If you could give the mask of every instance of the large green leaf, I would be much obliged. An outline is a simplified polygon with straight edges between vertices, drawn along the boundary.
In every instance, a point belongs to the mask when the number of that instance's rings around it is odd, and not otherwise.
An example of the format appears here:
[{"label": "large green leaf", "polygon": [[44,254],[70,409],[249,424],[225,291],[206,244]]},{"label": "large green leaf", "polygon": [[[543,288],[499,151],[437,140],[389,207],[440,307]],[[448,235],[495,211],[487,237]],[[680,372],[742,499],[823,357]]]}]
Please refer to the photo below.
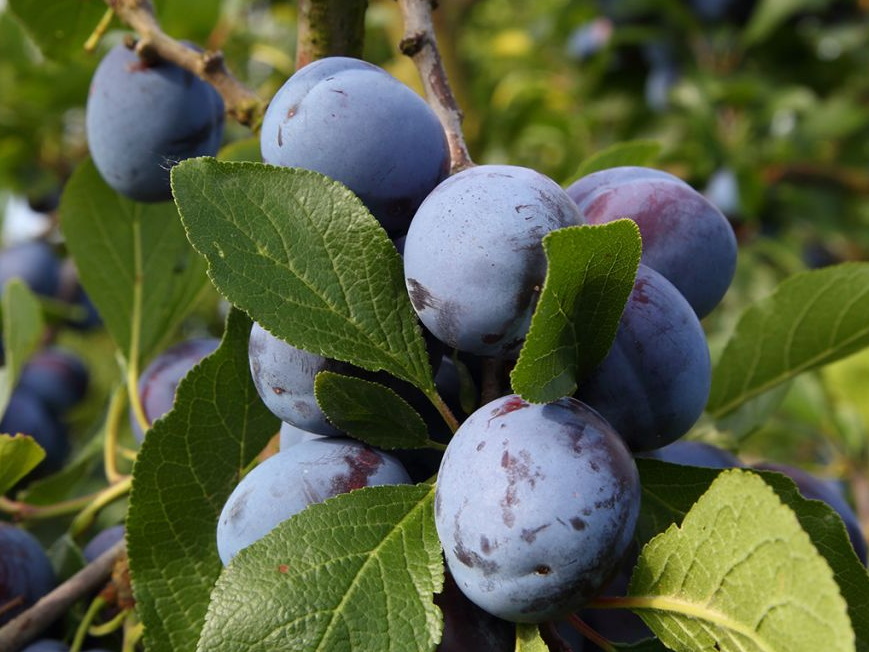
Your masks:
[{"label": "large green leaf", "polygon": [[173,191],[191,242],[209,261],[208,272],[218,290],[233,304],[243,309],[271,333],[299,348],[375,371],[383,370],[433,393],[434,385],[425,347],[404,283],[401,258],[378,222],[346,187],[315,172],[300,169],[202,158],[186,160],[172,169]]},{"label": "large green leaf", "polygon": [[101,0],[9,0],[9,7],[20,20],[46,57],[57,59],[64,59],[83,49],[85,43],[107,10],[107,4]]},{"label": "large green leaf", "polygon": [[442,617],[431,596],[441,590],[443,565],[433,517],[434,487],[424,485],[382,486],[357,490],[312,506],[276,527],[264,538],[238,553],[216,584],[198,651],[203,652],[317,652],[429,652],[439,639]]},{"label": "large green leaf", "polygon": [[[852,626],[856,635],[856,649],[861,652],[869,652],[869,576],[854,552],[843,524],[837,513],[823,502],[803,499],[793,481],[779,473],[751,470],[772,488],[782,502],[794,511],[802,528],[810,537],[813,545],[824,558],[831,569],[841,592],[847,603]],[[672,525],[679,525],[719,474],[721,470],[677,465],[646,459],[637,459],[641,477],[643,507],[637,529],[637,540],[642,545]]]},{"label": "large green leaf", "polygon": [[573,394],[579,382],[604,359],[612,345],[624,307],[634,283],[642,248],[639,230],[635,222],[625,219],[598,226],[583,226],[560,229],[545,236],[543,243],[548,263],[547,274],[540,299],[518,361],[511,374],[512,389],[529,401],[544,403]]},{"label": "large green leaf", "polygon": [[392,389],[379,383],[322,370],[315,379],[315,395],[318,403],[333,424],[353,437],[374,446],[388,449],[397,448],[417,448],[425,446],[428,440],[427,427],[419,413]]},{"label": "large green leaf", "polygon": [[3,350],[6,364],[0,369],[0,415],[4,414],[13,390],[25,362],[40,345],[43,335],[43,320],[42,309],[38,299],[20,279],[12,278],[2,289]]},{"label": "large green leaf", "polygon": [[122,354],[131,362],[138,363],[155,352],[174,334],[174,329],[195,305],[196,300],[208,285],[204,262],[192,248],[187,240],[175,206],[170,202],[147,204],[131,201],[114,192],[103,181],[91,161],[80,164],[65,188],[60,207],[61,223],[68,248],[77,265],[82,284],[93,302]]},{"label": "large green leaf", "polygon": [[278,420],[264,408],[249,375],[247,348],[250,321],[241,312],[231,311],[221,346],[186,375],[178,387],[174,408],[148,431],[136,462],[127,522],[128,551],[138,612],[144,625],[147,650],[193,650],[203,624],[212,587],[223,567],[217,553],[215,534],[220,511],[244,469],[278,429]]},{"label": "large green leaf", "polygon": [[803,372],[840,359],[869,345],[869,263],[846,263],[794,275],[781,283],[772,295],[752,305],[743,313],[714,370],[707,411],[717,418],[721,418],[747,401]]},{"label": "large green leaf", "polygon": [[628,589],[636,611],[670,649],[688,652],[700,650],[784,652],[849,651],[855,649],[854,636],[846,606],[832,572],[791,510],[782,504],[771,487],[755,474],[735,469],[722,472],[687,514],[680,527],[674,525],[645,546]]}]

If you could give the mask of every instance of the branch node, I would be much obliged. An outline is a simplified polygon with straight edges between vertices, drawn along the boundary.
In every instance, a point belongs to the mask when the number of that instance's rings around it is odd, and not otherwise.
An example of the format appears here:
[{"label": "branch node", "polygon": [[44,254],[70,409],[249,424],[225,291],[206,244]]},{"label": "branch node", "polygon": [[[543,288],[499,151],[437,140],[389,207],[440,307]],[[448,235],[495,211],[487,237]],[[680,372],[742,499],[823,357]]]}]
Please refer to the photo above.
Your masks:
[{"label": "branch node", "polygon": [[426,36],[424,32],[417,32],[409,36],[402,38],[399,44],[399,49],[402,54],[412,58],[421,51],[426,42]]}]

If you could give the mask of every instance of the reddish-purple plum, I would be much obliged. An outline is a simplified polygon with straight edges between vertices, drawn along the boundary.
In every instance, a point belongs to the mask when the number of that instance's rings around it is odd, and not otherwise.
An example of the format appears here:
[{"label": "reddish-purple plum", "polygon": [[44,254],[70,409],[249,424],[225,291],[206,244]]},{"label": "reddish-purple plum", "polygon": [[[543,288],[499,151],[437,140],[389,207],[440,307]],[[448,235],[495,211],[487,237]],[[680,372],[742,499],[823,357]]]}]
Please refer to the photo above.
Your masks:
[{"label": "reddish-purple plum", "polygon": [[685,296],[699,317],[705,316],[718,304],[730,285],[735,272],[737,245],[733,229],[721,211],[701,194],[679,178],[662,171],[640,167],[618,167],[589,174],[574,182],[567,190],[579,208],[584,219],[591,224],[600,224],[627,217],[637,223],[643,239],[642,262],[665,276]]},{"label": "reddish-purple plum", "polygon": [[481,165],[464,170],[445,180],[427,197],[412,220],[404,246],[404,269],[407,288],[414,308],[426,328],[447,345],[476,355],[515,358],[526,335],[546,273],[546,260],[542,244],[543,237],[551,231],[583,222],[576,207],[561,188],[549,178],[527,168],[503,165]]},{"label": "reddish-purple plum", "polygon": [[100,62],[92,79],[86,109],[86,125],[88,146],[96,168],[110,187],[131,199],[146,202],[168,201],[172,198],[168,174],[172,166],[186,158],[216,154],[222,139],[224,119],[224,103],[214,88],[193,74],[170,62],[147,63],[122,43],[112,48]]},{"label": "reddish-purple plum", "polygon": [[219,555],[225,566],[241,550],[263,537],[277,525],[305,509],[309,504],[321,502],[331,497],[365,487],[409,483],[410,479],[401,464],[390,455],[352,439],[331,437],[313,439],[299,443],[268,458],[243,477],[225,503],[218,521],[217,534],[217,546]]},{"label": "reddish-purple plum", "polygon": [[634,452],[659,448],[680,438],[693,426],[705,408],[711,384],[711,362],[704,331],[695,313],[682,295],[660,274],[640,264],[634,287],[624,309],[612,347],[603,362],[581,381],[575,396],[595,409],[611,424]]},{"label": "reddish-purple plum", "polygon": [[329,57],[306,65],[289,78],[273,98],[264,116],[260,139],[263,162],[277,165],[314,170],[341,182],[357,195],[387,230],[393,233],[403,232],[421,201],[448,174],[450,162],[446,138],[438,118],[422,97],[380,68],[360,60],[346,57]]},{"label": "reddish-purple plum", "polygon": [[[201,337],[184,341],[171,346],[156,357],[146,368],[140,376],[138,383],[138,392],[145,415],[150,425],[173,408],[177,386],[190,370],[216,349],[220,342],[217,338]],[[140,443],[145,435],[139,426],[138,421],[131,411],[130,417],[134,435]]]},{"label": "reddish-purple plum", "polygon": [[55,574],[50,561],[39,541],[29,532],[8,523],[0,522],[0,627],[4,624],[29,607],[55,587],[56,583]]},{"label": "reddish-purple plum", "polygon": [[486,404],[469,416],[449,443],[440,468],[435,499],[435,523],[449,569],[460,589],[471,601],[497,617],[516,622],[538,622],[565,617],[596,595],[614,572],[630,544],[639,511],[640,495],[639,477],[634,460],[621,438],[601,416],[578,400],[568,397],[545,405],[528,403],[516,395],[508,395]]}]

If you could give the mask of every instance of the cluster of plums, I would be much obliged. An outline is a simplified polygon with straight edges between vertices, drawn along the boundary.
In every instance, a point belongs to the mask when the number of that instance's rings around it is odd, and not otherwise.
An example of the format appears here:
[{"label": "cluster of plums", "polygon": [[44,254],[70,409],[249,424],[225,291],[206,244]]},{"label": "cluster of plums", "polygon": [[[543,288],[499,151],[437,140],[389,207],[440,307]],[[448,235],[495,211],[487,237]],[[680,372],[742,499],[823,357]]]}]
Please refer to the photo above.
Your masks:
[{"label": "cluster of plums", "polygon": [[[254,323],[249,340],[250,374],[265,405],[281,420],[280,450],[245,475],[228,499],[218,520],[217,548],[224,565],[280,523],[314,503],[363,487],[437,480],[434,518],[447,566],[446,588],[435,600],[444,612],[445,630],[439,650],[514,650],[513,623],[562,620],[614,585],[629,558],[641,495],[635,454],[702,466],[710,463],[682,439],[704,411],[710,384],[710,357],[700,320],[718,305],[732,281],[738,251],[732,229],[721,211],[685,182],[666,172],[642,167],[618,167],[589,174],[565,189],[535,170],[509,165],[478,165],[450,174],[450,150],[438,118],[417,94],[378,67],[356,59],[333,57],[311,63],[292,76],[272,99],[261,127],[261,155],[266,164],[315,170],[344,184],[359,197],[403,253],[406,288],[428,342],[438,389],[464,420],[453,435],[406,385],[292,346]],[[519,355],[548,270],[541,239],[555,229],[607,223],[624,217],[637,223],[644,243],[641,263],[609,354],[572,395],[540,406],[512,393],[462,411],[457,398],[466,392],[457,365],[477,373],[487,358],[510,367]],[[222,138],[223,104],[210,86],[170,63],[144,61],[123,44],[112,49],[95,72],[87,108],[88,141],[95,165],[110,187],[136,201],[169,201],[168,169],[182,158],[215,154]],[[329,421],[314,397],[315,377],[326,370],[385,382],[422,412],[434,438],[448,442],[445,452],[384,451],[349,438]],[[177,385],[188,371],[217,347],[217,339],[201,338],[179,343],[150,362],[137,386],[147,422],[151,423],[172,408]],[[832,504],[848,525],[856,522],[845,501],[806,482],[800,489]],[[0,603],[31,590],[0,573]],[[0,570],[11,557],[2,538],[28,536],[10,525],[0,527]],[[858,554],[865,563],[865,541],[849,528]],[[131,414],[132,430],[140,441],[146,432]],[[32,583],[50,581],[34,569]]]}]

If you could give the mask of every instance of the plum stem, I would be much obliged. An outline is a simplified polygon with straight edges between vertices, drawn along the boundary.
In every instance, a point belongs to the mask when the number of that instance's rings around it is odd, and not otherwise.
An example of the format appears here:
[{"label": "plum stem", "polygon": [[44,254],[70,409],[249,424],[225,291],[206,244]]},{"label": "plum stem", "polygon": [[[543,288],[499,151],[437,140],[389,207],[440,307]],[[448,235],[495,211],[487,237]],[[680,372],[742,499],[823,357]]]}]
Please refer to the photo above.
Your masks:
[{"label": "plum stem", "polygon": [[109,406],[105,425],[104,466],[106,477],[109,483],[113,484],[121,480],[124,476],[118,470],[117,464],[119,424],[123,413],[123,409],[126,403],[126,389],[122,384],[113,392]]},{"label": "plum stem", "polygon": [[228,114],[241,124],[250,127],[256,134],[259,130],[266,105],[254,92],[239,81],[227,68],[222,52],[216,51],[197,52],[164,33],[155,15],[153,4],[148,0],[104,0],[118,18],[140,36],[135,49],[140,55],[144,52],[157,55],[160,59],[171,62],[191,72],[213,86],[222,97]]},{"label": "plum stem", "polygon": [[608,640],[591,627],[575,614],[571,614],[568,618],[570,624],[586,638],[593,643],[606,652],[616,652],[615,646]]},{"label": "plum stem", "polygon": [[474,165],[469,153],[462,129],[463,113],[459,107],[449,81],[437,43],[432,17],[434,1],[430,0],[398,0],[405,28],[399,47],[402,53],[411,58],[418,69],[428,102],[440,121],[446,133],[451,157],[451,172],[455,173]]}]

